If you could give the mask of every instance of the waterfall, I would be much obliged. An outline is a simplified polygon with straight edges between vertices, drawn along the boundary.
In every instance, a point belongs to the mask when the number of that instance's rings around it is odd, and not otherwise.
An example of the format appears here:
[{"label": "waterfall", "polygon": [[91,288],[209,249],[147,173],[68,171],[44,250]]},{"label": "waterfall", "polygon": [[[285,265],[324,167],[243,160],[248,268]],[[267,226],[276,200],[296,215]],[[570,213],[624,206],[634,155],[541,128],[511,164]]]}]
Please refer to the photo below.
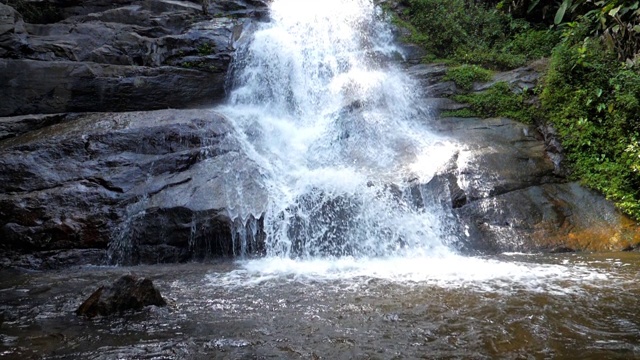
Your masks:
[{"label": "waterfall", "polygon": [[269,194],[269,205],[264,217],[266,256],[303,258],[352,256],[357,257],[374,257],[420,253],[429,254],[448,252],[442,212],[435,204],[416,205],[411,185],[428,182],[438,168],[451,158],[454,147],[428,130],[429,112],[422,107],[420,89],[394,62],[402,53],[394,44],[391,30],[381,10],[368,0],[274,0],[271,5],[271,21],[258,24],[253,34],[241,38],[233,65],[229,103],[218,110],[231,120],[247,153],[262,169]]}]

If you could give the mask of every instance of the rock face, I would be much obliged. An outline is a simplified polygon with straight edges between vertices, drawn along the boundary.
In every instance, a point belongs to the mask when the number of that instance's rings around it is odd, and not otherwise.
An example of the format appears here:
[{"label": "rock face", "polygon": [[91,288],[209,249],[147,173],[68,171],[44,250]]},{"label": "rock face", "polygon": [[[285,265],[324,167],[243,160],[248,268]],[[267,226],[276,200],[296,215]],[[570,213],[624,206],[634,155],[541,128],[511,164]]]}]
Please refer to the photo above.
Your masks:
[{"label": "rock face", "polygon": [[[169,0],[67,1],[50,0],[13,2],[15,8],[0,2],[0,173],[0,252],[0,264],[44,269],[72,265],[109,262],[127,264],[184,261],[196,256],[237,254],[241,251],[261,251],[261,214],[266,201],[257,166],[245,156],[231,134],[233,130],[225,118],[208,110],[179,110],[147,111],[152,109],[191,108],[210,105],[225,97],[225,83],[236,40],[251,31],[252,23],[266,18],[267,4],[260,0],[181,1]],[[249,249],[240,249],[233,239],[247,237]],[[114,113],[132,110],[139,112]]]},{"label": "rock face", "polygon": [[266,11],[266,3],[259,1],[217,1],[210,4],[209,16],[203,15],[200,2],[156,0],[152,1],[90,1],[86,2],[66,1],[22,2],[24,10],[37,13],[37,7],[49,6],[40,12],[56,10],[60,21],[52,23],[28,23],[19,12],[7,5],[0,4],[0,96],[0,116],[12,116],[41,113],[147,110],[167,108],[183,108],[211,104],[224,97],[225,78],[234,48],[234,43],[253,19],[263,17]]},{"label": "rock face", "polygon": [[[451,110],[465,105],[453,102],[447,96],[459,91],[452,82],[439,82],[446,70],[440,65],[416,65],[409,70],[422,81],[427,93],[434,97],[428,100],[437,117],[432,124],[434,130],[460,144],[458,152],[428,184],[416,184],[414,191],[427,195],[435,202],[439,202],[451,216],[452,232],[459,239],[455,245],[464,253],[495,253],[507,251],[558,251],[581,250],[599,251],[628,249],[640,243],[640,229],[636,223],[617,211],[612,204],[599,195],[574,183],[567,182],[558,143],[553,134],[553,129],[522,124],[505,118],[482,119],[476,118],[443,118],[436,115],[443,110]],[[474,91],[481,91],[497,81],[506,81],[514,91],[534,86],[539,76],[532,68],[523,68],[495,75],[493,80],[486,84],[474,84]]]},{"label": "rock face", "polygon": [[228,240],[245,225],[250,228],[250,250],[259,251],[259,218],[266,205],[266,198],[258,166],[243,154],[232,128],[224,117],[209,110],[162,110],[146,112],[86,114],[64,123],[51,126],[0,142],[0,231],[3,249],[51,256],[51,252],[73,249],[106,249],[109,244],[111,261],[124,264],[186,261],[194,255],[231,255],[240,251]]},{"label": "rock face", "polygon": [[122,313],[129,310],[140,310],[146,306],[166,306],[167,304],[159,292],[154,286],[151,280],[147,279],[138,279],[130,275],[125,275],[108,287],[103,286],[97,289],[76,311],[77,315],[91,318],[98,315],[105,316]]}]

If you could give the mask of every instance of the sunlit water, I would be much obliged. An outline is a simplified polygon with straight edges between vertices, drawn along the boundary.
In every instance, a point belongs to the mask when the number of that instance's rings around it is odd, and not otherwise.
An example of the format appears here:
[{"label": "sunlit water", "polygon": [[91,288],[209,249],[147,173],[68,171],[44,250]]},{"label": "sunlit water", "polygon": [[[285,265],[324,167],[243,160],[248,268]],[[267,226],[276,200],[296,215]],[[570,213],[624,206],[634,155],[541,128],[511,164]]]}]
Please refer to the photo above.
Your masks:
[{"label": "sunlit water", "polygon": [[339,0],[319,1],[277,0],[271,4],[271,20],[240,39],[233,67],[230,98],[227,106],[218,108],[234,125],[246,153],[262,170],[269,201],[265,209],[237,208],[229,215],[242,219],[264,215],[267,256],[285,259],[352,256],[362,258],[409,254],[416,252],[446,253],[449,236],[444,230],[443,216],[432,203],[418,209],[409,190],[409,182],[427,182],[455,151],[455,144],[428,131],[428,109],[421,108],[421,95],[415,83],[396,64],[401,54],[394,44],[392,34],[382,12],[367,0]]}]

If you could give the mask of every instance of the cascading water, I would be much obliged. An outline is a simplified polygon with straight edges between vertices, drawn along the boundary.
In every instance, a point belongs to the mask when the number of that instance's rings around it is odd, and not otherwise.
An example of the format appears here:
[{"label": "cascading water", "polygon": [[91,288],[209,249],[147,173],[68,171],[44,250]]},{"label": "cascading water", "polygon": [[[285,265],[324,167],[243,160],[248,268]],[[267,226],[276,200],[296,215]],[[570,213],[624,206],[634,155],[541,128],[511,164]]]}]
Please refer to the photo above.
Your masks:
[{"label": "cascading water", "polygon": [[[228,104],[217,109],[231,120],[246,153],[262,168],[263,181],[269,198],[263,218],[266,256],[261,259],[241,262],[242,269],[226,274],[212,274],[212,282],[219,284],[249,284],[271,278],[291,275],[322,279],[373,277],[403,281],[423,281],[456,286],[472,283],[484,288],[488,281],[499,287],[516,282],[535,289],[556,287],[554,291],[563,290],[548,279],[555,278],[602,279],[602,275],[585,268],[507,262],[458,256],[450,245],[456,239],[450,213],[445,212],[435,194],[423,194],[415,184],[427,183],[458,151],[459,145],[433,134],[428,127],[430,117],[417,84],[396,65],[401,53],[394,44],[391,30],[381,10],[370,0],[274,0],[270,6],[271,19],[240,39],[231,77],[232,90]],[[229,214],[234,221],[234,247],[245,248],[245,219],[260,218],[258,210],[240,207]]]},{"label": "cascading water", "polygon": [[425,129],[426,111],[420,107],[419,95],[412,81],[389,60],[400,55],[393,43],[391,31],[383,20],[381,11],[368,0],[339,0],[319,1],[275,0],[271,5],[271,21],[260,25],[250,38],[241,40],[234,65],[231,98],[228,106],[218,109],[233,121],[248,153],[265,171],[269,202],[264,221],[267,255],[299,258],[347,256],[361,257],[399,255],[407,253],[447,253],[447,235],[442,231],[442,215],[433,207],[417,207],[409,189],[410,180],[428,181],[438,167],[451,156],[454,148]]}]

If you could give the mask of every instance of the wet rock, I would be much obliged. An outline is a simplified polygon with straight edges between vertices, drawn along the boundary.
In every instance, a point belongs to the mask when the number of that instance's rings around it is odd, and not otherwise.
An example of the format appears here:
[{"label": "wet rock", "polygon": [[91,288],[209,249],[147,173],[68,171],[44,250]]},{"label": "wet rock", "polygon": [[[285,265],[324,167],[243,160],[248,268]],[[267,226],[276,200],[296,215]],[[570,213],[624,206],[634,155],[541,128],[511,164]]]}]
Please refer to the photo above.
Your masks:
[{"label": "wet rock", "polygon": [[78,266],[100,264],[106,263],[106,251],[103,249],[67,249],[65,250],[59,250],[43,251],[25,254],[15,251],[6,251],[0,259],[0,268],[16,268],[40,270],[48,270],[64,268],[74,266]]},{"label": "wet rock", "polygon": [[[130,264],[185,261],[197,256],[234,254],[231,238],[237,218],[243,225],[250,221],[260,222],[267,201],[258,166],[244,155],[230,125],[225,118],[209,110],[163,110],[149,112],[84,114],[73,120],[34,131],[0,142],[0,249],[22,253],[32,253],[73,249],[100,249],[104,252],[109,244],[111,261]],[[255,230],[255,239],[261,239],[260,231]]]},{"label": "wet rock", "polygon": [[459,103],[449,98],[426,98],[424,101],[425,105],[429,107],[432,111],[439,114],[440,112],[444,111],[459,110],[464,108],[468,108],[470,106],[467,104]]},{"label": "wet rock", "polygon": [[98,315],[105,316],[122,313],[129,310],[140,310],[146,306],[166,306],[167,304],[159,292],[153,285],[152,281],[146,278],[138,279],[130,275],[125,275],[109,286],[103,286],[98,289],[86,300],[80,306],[76,311],[77,315],[91,318]]},{"label": "wet rock", "polygon": [[10,6],[0,3],[0,57],[15,56],[16,50],[26,43],[26,31],[24,22],[21,15]]},{"label": "wet rock", "polygon": [[414,185],[416,191],[428,194],[450,214],[451,234],[457,238],[456,245],[460,251],[467,253],[497,253],[507,251],[533,252],[537,251],[552,252],[574,250],[606,251],[623,249],[640,243],[640,229],[637,224],[616,210],[613,205],[601,196],[574,183],[568,183],[547,154],[548,148],[542,135],[534,127],[503,118],[488,119],[466,118],[446,118],[435,121],[434,128],[440,133],[458,141],[461,148],[429,183]]},{"label": "wet rock", "polygon": [[202,17],[200,4],[186,1],[121,1],[117,2],[91,1],[85,5],[74,2],[62,2],[56,5],[64,19],[53,23],[25,24],[19,14],[9,6],[0,4],[0,85],[0,96],[3,100],[0,106],[0,116],[13,116],[38,113],[55,113],[75,111],[121,111],[192,107],[211,104],[223,98],[226,74],[234,49],[234,43],[255,16],[257,9],[266,10],[266,4],[260,1],[248,2],[242,0],[217,2],[215,17]]},{"label": "wet rock", "polygon": [[425,87],[425,91],[428,96],[437,98],[453,96],[459,92],[457,87],[453,81],[446,81],[444,82],[437,82],[431,85]]},{"label": "wet rock", "polygon": [[153,68],[133,66],[98,64],[89,62],[13,60],[0,59],[0,83],[11,85],[0,88],[0,96],[3,100],[0,106],[0,114],[7,116],[21,114],[96,111],[122,111],[167,108],[178,108],[211,104],[224,96],[224,73],[206,73],[191,69],[168,67]]},{"label": "wet rock", "polygon": [[443,64],[418,64],[408,67],[406,70],[409,75],[416,79],[420,81],[422,86],[429,86],[441,82],[441,80],[445,75],[447,71],[448,67]]},{"label": "wet rock", "polygon": [[63,122],[74,118],[74,114],[62,113],[60,114],[39,114],[10,117],[0,117],[0,141],[12,137],[18,136],[27,132],[40,129],[44,127]]}]

